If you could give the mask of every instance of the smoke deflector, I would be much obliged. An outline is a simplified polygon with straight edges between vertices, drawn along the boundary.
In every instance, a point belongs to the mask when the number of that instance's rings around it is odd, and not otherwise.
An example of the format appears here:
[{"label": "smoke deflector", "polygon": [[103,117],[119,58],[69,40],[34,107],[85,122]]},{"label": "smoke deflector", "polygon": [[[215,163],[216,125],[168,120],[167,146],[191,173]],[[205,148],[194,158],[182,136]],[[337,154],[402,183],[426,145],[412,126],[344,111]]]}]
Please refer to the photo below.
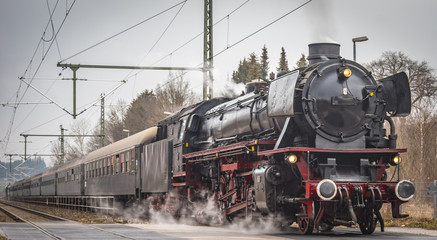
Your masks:
[{"label": "smoke deflector", "polygon": [[396,74],[383,79],[378,80],[384,87],[386,100],[387,102],[386,111],[392,116],[408,116],[411,111],[411,95],[409,83],[408,78],[405,72],[400,73]]}]

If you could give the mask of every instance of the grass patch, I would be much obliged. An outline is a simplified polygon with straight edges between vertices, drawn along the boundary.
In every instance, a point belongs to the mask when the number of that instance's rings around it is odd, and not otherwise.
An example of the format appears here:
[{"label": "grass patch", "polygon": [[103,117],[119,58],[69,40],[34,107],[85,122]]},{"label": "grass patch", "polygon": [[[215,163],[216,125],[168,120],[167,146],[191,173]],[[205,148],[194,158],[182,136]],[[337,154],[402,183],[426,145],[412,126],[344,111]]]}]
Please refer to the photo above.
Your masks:
[{"label": "grass patch", "polygon": [[437,220],[426,218],[420,218],[406,217],[408,218],[396,219],[389,219],[385,220],[385,226],[390,227],[408,227],[421,228],[433,230],[437,230]]}]

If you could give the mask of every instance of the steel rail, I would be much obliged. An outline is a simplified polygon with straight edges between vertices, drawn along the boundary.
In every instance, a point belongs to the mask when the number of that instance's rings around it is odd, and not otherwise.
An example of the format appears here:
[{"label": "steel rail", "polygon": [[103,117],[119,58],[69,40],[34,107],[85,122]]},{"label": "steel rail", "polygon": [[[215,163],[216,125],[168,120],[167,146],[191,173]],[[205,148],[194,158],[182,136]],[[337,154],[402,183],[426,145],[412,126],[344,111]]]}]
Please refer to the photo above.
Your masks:
[{"label": "steel rail", "polygon": [[[1,211],[5,212],[8,215],[16,221],[18,220],[18,222],[23,222],[28,224],[32,226],[40,231],[44,234],[48,236],[53,239],[62,240],[64,239],[38,225],[31,221],[29,221],[8,210],[0,206]],[[15,206],[1,202],[4,204],[8,206],[13,207],[20,209],[21,209]],[[25,211],[27,210],[22,209],[23,210]]]},{"label": "steel rail", "polygon": [[[137,238],[133,238],[116,232],[111,231],[98,227],[89,224],[85,224],[70,220],[60,217],[30,209],[15,205],[8,202],[2,201],[0,199],[0,203],[9,206],[38,215],[53,220],[67,221],[74,222],[80,224],[86,225],[88,227],[104,232],[120,237],[127,239],[131,239],[134,240]],[[65,239],[51,233],[43,228],[32,222],[24,219],[15,214],[12,213],[8,211],[0,206],[0,210],[5,212],[8,215],[11,214],[10,218],[17,219],[21,222],[25,222],[33,226],[38,229],[45,234],[55,239],[60,239],[58,240]]]}]

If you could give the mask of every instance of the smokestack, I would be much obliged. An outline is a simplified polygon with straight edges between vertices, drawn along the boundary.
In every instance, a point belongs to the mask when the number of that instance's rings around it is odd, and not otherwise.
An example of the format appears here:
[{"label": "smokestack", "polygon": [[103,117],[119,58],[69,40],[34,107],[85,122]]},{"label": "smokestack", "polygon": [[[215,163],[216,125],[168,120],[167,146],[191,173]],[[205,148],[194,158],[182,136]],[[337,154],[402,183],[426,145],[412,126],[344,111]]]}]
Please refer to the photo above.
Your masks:
[{"label": "smokestack", "polygon": [[332,59],[336,59],[340,58],[340,44],[334,43],[314,43],[308,45],[309,47],[309,54],[307,59],[308,59],[310,65],[316,63],[329,60]]}]

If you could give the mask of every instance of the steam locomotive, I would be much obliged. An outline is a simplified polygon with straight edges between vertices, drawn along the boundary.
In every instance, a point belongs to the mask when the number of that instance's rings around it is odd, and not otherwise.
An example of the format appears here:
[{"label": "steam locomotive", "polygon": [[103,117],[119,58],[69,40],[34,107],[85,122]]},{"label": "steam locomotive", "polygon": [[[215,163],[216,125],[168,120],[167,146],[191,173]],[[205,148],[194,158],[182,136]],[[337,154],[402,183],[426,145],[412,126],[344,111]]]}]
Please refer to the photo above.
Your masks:
[{"label": "steam locomotive", "polygon": [[[211,195],[220,214],[228,219],[239,217],[254,218],[269,215],[280,216],[285,226],[297,221],[301,234],[311,234],[314,229],[329,230],[338,225],[350,226],[358,224],[363,234],[373,233],[379,220],[382,232],[385,225],[380,213],[383,203],[391,203],[393,217],[399,218],[408,216],[400,213],[400,205],[414,197],[415,186],[409,181],[399,179],[400,154],[407,150],[396,148],[397,135],[392,117],[407,116],[411,110],[411,99],[408,78],[404,72],[377,81],[361,64],[339,57],[340,45],[332,43],[309,44],[308,66],[280,75],[269,84],[251,83],[246,94],[234,99],[218,98],[202,102],[185,108],[165,118],[154,127],[97,150],[74,162],[68,163],[36,176],[22,180],[8,187],[8,196],[12,199],[47,199],[54,196],[114,196],[116,200],[126,204],[147,199],[150,206],[175,215],[182,214],[180,209],[196,202],[207,201]],[[394,165],[397,181],[388,181],[386,169]]]}]

